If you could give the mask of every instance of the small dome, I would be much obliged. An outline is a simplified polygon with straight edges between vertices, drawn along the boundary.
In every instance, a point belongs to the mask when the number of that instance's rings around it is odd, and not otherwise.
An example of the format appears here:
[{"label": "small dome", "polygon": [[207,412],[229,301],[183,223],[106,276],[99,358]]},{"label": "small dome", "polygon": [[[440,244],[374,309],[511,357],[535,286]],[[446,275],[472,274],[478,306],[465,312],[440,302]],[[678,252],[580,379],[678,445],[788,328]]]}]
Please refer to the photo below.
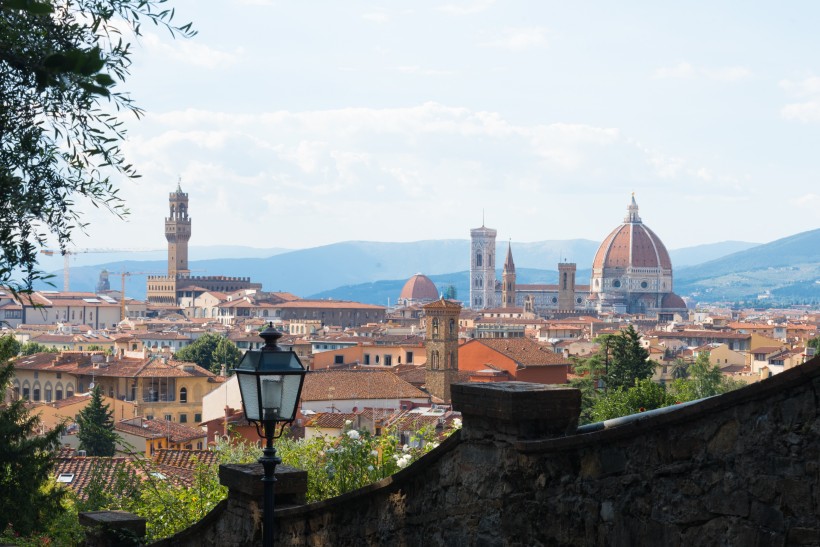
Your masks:
[{"label": "small dome", "polygon": [[669,293],[664,296],[662,300],[661,307],[665,309],[686,309],[687,307],[685,301],[678,295],[674,293]]},{"label": "small dome", "polygon": [[439,299],[439,293],[434,283],[427,277],[419,273],[411,277],[404,285],[399,297],[399,301],[430,301]]}]

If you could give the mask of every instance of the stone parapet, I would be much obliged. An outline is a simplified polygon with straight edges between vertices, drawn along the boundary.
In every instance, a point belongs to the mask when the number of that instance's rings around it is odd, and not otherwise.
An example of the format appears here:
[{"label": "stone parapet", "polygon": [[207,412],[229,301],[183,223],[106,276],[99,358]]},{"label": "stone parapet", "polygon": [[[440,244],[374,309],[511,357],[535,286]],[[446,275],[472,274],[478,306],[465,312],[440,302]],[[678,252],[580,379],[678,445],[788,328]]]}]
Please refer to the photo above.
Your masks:
[{"label": "stone parapet", "polygon": [[451,386],[453,407],[462,413],[464,424],[464,440],[491,437],[513,441],[548,438],[565,435],[575,431],[579,420],[581,398],[579,389],[514,381],[482,384],[455,384]]}]

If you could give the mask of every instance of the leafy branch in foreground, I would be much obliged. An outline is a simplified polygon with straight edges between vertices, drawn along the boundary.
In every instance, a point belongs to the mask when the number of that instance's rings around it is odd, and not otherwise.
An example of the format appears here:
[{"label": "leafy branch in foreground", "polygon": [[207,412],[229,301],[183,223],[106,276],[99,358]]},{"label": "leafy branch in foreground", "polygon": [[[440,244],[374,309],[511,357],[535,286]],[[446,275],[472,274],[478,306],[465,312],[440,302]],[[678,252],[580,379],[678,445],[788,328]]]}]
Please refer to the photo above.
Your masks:
[{"label": "leafy branch in foreground", "polygon": [[120,114],[126,111],[138,117],[143,113],[128,93],[119,88],[128,76],[131,63],[131,37],[140,36],[145,21],[164,28],[175,36],[194,36],[190,23],[175,27],[173,9],[168,9],[166,0],[4,0],[0,6],[0,179],[0,284],[14,291],[29,291],[34,281],[47,278],[37,267],[37,253],[53,237],[64,252],[75,230],[85,228],[77,199],[108,209],[120,217],[128,213],[110,176],[138,177],[137,170],[126,160],[122,147],[127,132]]}]

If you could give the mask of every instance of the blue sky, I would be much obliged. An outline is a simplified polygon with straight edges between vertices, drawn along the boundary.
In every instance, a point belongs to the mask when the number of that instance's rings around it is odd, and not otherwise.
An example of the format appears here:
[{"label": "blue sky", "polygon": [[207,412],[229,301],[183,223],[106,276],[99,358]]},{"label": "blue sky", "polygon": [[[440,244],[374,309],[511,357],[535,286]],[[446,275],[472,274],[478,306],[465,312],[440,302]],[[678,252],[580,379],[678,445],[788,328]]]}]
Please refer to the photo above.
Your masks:
[{"label": "blue sky", "polygon": [[200,35],[190,40],[170,39],[165,31],[148,27],[136,48],[129,91],[148,114],[140,122],[129,121],[128,152],[144,178],[120,185],[133,214],[126,224],[91,210],[89,234],[76,240],[79,247],[164,247],[163,218],[169,193],[179,177],[190,196],[194,228],[191,244],[302,248],[346,240],[404,241],[468,237],[469,229],[481,224],[482,212],[501,240],[528,241],[583,238],[601,240],[623,219],[630,194],[635,191],[643,219],[671,249],[725,240],[764,242],[820,227],[820,59],[817,26],[820,4],[802,1],[776,5],[751,2],[573,2],[533,1],[294,2],[184,0],[173,2],[180,20],[192,20]]}]

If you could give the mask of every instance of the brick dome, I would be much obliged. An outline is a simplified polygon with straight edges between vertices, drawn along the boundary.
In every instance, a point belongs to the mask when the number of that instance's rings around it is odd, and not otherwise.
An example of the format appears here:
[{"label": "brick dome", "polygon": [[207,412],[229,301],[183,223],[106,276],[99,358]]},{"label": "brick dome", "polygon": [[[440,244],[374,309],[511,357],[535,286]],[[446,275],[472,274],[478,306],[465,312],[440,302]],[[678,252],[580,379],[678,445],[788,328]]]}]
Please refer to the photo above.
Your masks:
[{"label": "brick dome", "polygon": [[605,268],[659,268],[663,270],[671,270],[672,266],[668,251],[660,239],[655,233],[642,223],[638,213],[638,207],[633,196],[632,201],[628,209],[628,214],[623,224],[614,229],[605,239],[597,251],[593,264],[593,269],[601,270]]},{"label": "brick dome", "polygon": [[407,301],[416,302],[437,300],[440,296],[434,283],[426,276],[419,273],[411,277],[404,285],[399,297],[399,301]]}]

